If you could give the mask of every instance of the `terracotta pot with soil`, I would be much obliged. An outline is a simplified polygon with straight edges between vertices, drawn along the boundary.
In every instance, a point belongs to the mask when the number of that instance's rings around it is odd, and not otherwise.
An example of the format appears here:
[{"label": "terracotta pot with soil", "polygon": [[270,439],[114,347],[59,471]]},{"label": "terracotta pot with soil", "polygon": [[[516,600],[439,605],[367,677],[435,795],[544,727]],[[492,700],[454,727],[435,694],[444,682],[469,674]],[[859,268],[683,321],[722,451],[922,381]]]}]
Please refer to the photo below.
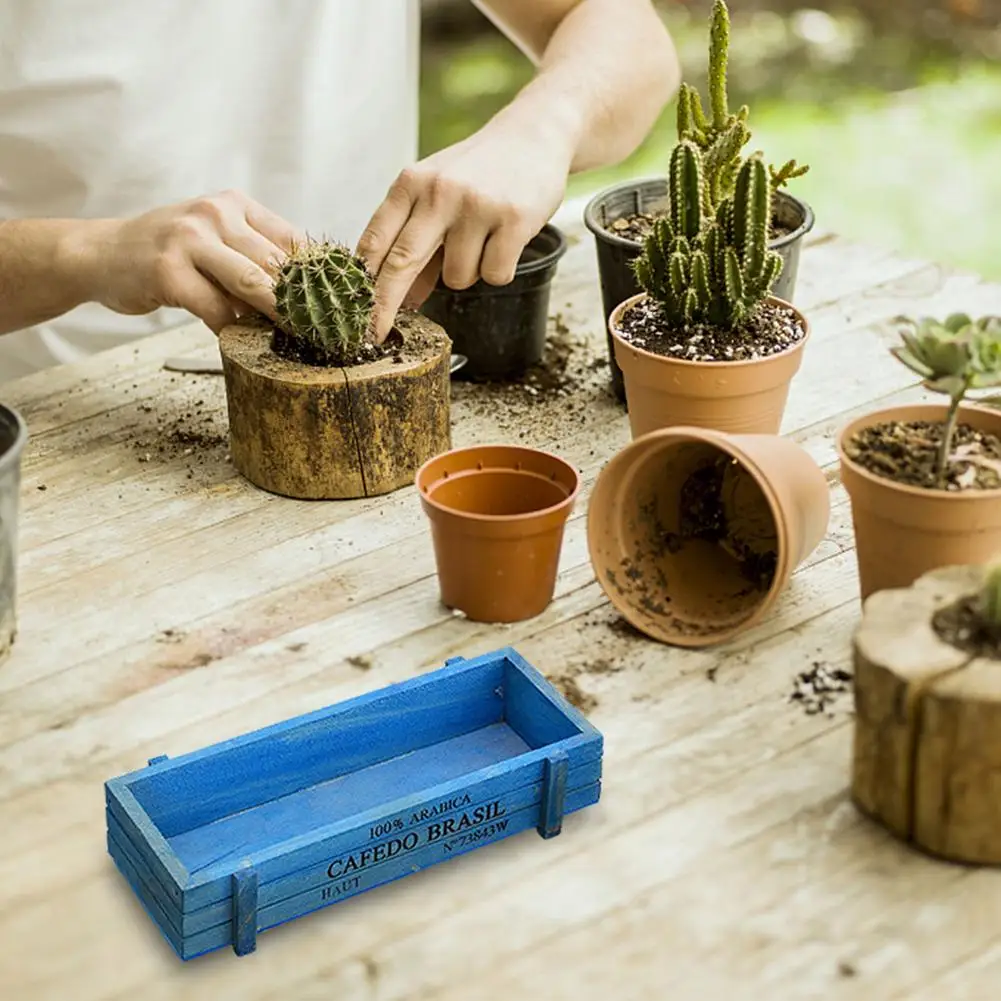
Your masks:
[{"label": "terracotta pot with soil", "polygon": [[[668,178],[652,178],[621,183],[598,193],[585,207],[584,221],[595,240],[606,325],[617,306],[642,291],[633,268],[656,221],[670,212]],[[740,163],[740,152],[752,136],[747,125],[748,110],[745,105],[736,113],[729,113],[726,89],[729,31],[729,17],[725,2],[717,0],[712,14],[709,57],[710,115],[704,113],[698,90],[684,83],[678,97],[677,140],[692,139],[705,153],[709,174],[708,207],[713,211],[722,199],[731,194]],[[768,233],[768,248],[779,255],[783,264],[771,291],[778,300],[793,302],[803,240],[814,226],[814,213],[808,204],[783,190],[790,180],[802,175],[809,169],[791,160],[778,169],[769,169],[773,198]],[[626,399],[622,371],[616,359],[612,336],[609,331],[608,341],[613,389],[620,402]]]},{"label": "terracotta pot with soil", "polygon": [[276,326],[258,317],[223,329],[219,337],[226,386],[232,459],[238,471],[255,485],[276,494],[303,499],[343,499],[384,494],[410,484],[417,469],[432,456],[450,448],[450,340],[441,328],[420,314],[401,312],[386,343],[376,347],[367,337],[374,298],[372,279],[363,262],[339,244],[312,242],[294,250],[282,264],[275,290],[280,323]]},{"label": "terracotta pot with soil", "polygon": [[923,575],[906,588],[884,590],[868,599],[853,641],[856,705],[851,796],[859,809],[898,837],[935,856],[964,863],[1001,865],[1001,801],[997,778],[1001,773],[1001,566],[965,565],[939,568]]},{"label": "terracotta pot with soil", "polygon": [[689,425],[737,433],[779,433],[791,381],[799,369],[810,328],[805,318],[791,306],[769,294],[782,265],[778,254],[767,249],[765,235],[771,195],[767,174],[760,157],[749,158],[740,169],[733,195],[722,201],[714,216],[706,218],[703,208],[706,182],[703,156],[693,143],[681,141],[672,155],[671,214],[656,222],[636,263],[636,275],[645,292],[621,304],[612,314],[609,328],[627,389],[631,430],[634,438],[661,427]]},{"label": "terracotta pot with soil", "polygon": [[935,567],[979,563],[1001,552],[1001,411],[963,403],[969,389],[986,388],[1001,383],[1001,320],[989,317],[976,321],[957,313],[942,323],[929,319],[904,336],[904,344],[893,349],[895,356],[925,378],[926,387],[949,395],[949,405],[917,405],[888,408],[860,417],[842,429],[838,441],[842,481],[851,501],[862,600],[883,589],[904,587]]},{"label": "terracotta pot with soil", "polygon": [[520,621],[538,616],[553,598],[565,525],[578,495],[580,480],[578,471],[557,456],[525,447],[491,445],[452,450],[429,461],[418,471],[416,482],[424,512],[430,521],[442,603],[474,621],[500,623]]},{"label": "terracotta pot with soil", "polygon": [[774,605],[796,567],[815,549],[826,533],[830,512],[829,489],[823,472],[803,450],[789,439],[768,435],[731,435],[690,426],[657,430],[633,441],[606,465],[594,486],[588,512],[588,544],[596,578],[612,603],[631,624],[654,639],[679,646],[701,647],[726,641],[762,619]]}]

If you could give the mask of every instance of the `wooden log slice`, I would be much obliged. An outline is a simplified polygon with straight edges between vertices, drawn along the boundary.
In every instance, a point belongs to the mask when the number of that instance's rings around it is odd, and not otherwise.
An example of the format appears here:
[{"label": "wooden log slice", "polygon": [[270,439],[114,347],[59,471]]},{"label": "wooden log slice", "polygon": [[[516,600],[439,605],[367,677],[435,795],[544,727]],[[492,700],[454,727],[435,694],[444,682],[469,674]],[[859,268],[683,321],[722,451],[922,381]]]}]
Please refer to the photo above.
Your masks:
[{"label": "wooden log slice", "polygon": [[924,575],[908,588],[876,592],[866,601],[862,621],[854,636],[855,708],[852,795],[857,807],[898,836],[934,856],[965,863],[1001,864],[1001,661],[994,651],[974,653],[944,641],[933,627],[933,618],[979,590],[984,571],[980,566],[947,567]]},{"label": "wooden log slice", "polygon": [[400,313],[396,324],[403,341],[397,352],[374,362],[346,368],[323,368],[285,359],[271,351],[272,327],[262,322],[245,322],[225,328],[219,335],[228,405],[231,455],[236,469],[256,486],[283,496],[304,499],[344,499],[384,494],[412,483],[418,468],[428,459],[451,448],[450,417],[450,340],[442,329],[418,313]]}]

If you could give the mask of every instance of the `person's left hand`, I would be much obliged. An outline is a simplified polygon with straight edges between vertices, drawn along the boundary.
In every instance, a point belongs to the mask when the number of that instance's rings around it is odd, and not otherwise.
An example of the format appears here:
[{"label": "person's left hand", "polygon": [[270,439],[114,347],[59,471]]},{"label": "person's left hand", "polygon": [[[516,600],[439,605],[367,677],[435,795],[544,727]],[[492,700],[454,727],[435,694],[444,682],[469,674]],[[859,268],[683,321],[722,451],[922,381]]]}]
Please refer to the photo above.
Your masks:
[{"label": "person's left hand", "polygon": [[449,288],[468,288],[481,278],[491,285],[507,285],[513,278],[522,250],[552,217],[563,198],[572,155],[556,134],[490,124],[469,138],[430,156],[400,173],[360,239],[356,250],[376,276],[373,335],[381,344],[392,328],[399,307],[419,308],[441,277]]}]

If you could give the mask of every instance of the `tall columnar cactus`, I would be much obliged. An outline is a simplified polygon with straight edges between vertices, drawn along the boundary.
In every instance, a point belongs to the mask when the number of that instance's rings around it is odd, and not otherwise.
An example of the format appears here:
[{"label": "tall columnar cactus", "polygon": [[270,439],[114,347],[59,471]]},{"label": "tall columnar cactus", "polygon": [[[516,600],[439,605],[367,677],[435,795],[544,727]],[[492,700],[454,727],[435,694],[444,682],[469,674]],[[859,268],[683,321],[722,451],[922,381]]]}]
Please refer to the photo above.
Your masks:
[{"label": "tall columnar cactus", "polygon": [[[715,0],[710,23],[710,42],[708,76],[708,89],[711,118],[706,117],[698,90],[684,82],[679,91],[677,113],[677,139],[693,141],[703,153],[705,166],[705,207],[711,211],[732,194],[742,162],[741,151],[752,136],[748,125],[749,107],[743,104],[736,113],[730,112],[727,88],[727,68],[729,59],[730,17],[725,0]],[[780,168],[768,167],[768,174],[773,192],[787,185],[788,181],[806,173],[810,168],[791,159]]]},{"label": "tall columnar cactus", "polygon": [[681,328],[700,323],[723,329],[738,329],[755,311],[769,293],[782,268],[781,256],[768,248],[772,193],[767,173],[759,154],[746,159],[738,173],[732,195],[721,202],[713,215],[704,215],[704,160],[696,144],[686,140],[678,143],[672,156],[669,186],[670,212],[657,219],[633,267],[640,286],[656,301],[670,325]]},{"label": "tall columnar cactus", "polygon": [[364,261],[344,246],[335,242],[309,240],[291,249],[280,266],[274,289],[280,329],[304,357],[324,365],[345,365],[356,362],[366,343],[374,304],[374,281]]}]

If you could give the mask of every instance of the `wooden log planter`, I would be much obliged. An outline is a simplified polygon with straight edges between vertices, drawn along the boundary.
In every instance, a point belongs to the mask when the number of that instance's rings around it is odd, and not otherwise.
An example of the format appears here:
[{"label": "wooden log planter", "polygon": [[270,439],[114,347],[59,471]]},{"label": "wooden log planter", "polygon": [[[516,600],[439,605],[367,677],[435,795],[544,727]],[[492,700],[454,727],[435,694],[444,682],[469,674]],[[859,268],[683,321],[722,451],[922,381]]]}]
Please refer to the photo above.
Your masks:
[{"label": "wooden log planter", "polygon": [[603,736],[511,647],[474,658],[453,658],[437,671],[179,757],[151,759],[147,767],[106,782],[107,847],[115,863],[174,950],[184,960],[230,945],[239,956],[255,950],[259,932],[533,827],[545,839],[560,834],[563,816],[596,803],[600,796]]},{"label": "wooden log planter", "polygon": [[877,592],[867,599],[861,624],[854,635],[855,695],[856,709],[852,793],[855,805],[898,837],[933,856],[964,863],[1001,864],[1001,649],[980,643],[969,606],[984,576],[978,566],[954,566],[928,572],[908,587]]},{"label": "wooden log planter", "polygon": [[219,336],[228,404],[231,456],[236,469],[256,486],[277,494],[300,499],[343,499],[385,494],[412,483],[417,470],[425,461],[451,447],[449,404],[451,341],[440,327],[420,314],[403,312],[397,316],[395,349],[378,360],[348,367],[322,367],[283,357],[272,350],[273,327],[264,321],[245,322],[225,328]]}]

